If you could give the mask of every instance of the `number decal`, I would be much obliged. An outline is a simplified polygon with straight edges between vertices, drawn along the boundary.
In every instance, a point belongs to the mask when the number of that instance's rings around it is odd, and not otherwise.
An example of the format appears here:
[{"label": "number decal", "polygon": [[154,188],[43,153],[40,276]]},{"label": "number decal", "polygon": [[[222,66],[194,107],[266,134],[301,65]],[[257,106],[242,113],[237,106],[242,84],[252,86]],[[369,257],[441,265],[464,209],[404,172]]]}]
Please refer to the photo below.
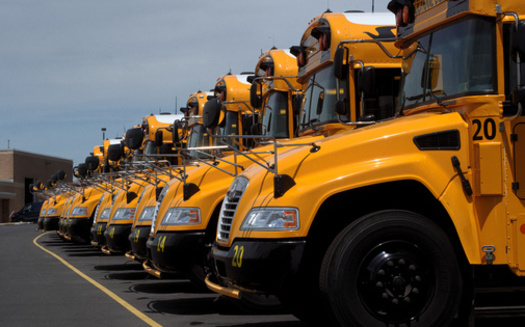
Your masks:
[{"label": "number decal", "polygon": [[474,141],[478,140],[482,140],[483,139],[482,136],[478,135],[480,134],[482,125],[480,120],[479,119],[475,119],[471,122],[476,126],[476,130],[474,134],[473,139]]},{"label": "number decal", "polygon": [[491,118],[487,118],[483,123],[478,119],[474,119],[472,122],[476,127],[473,138],[474,142],[475,141],[483,140],[484,138],[488,140],[493,140],[496,136],[496,122]]},{"label": "number decal", "polygon": [[484,135],[488,140],[492,140],[495,138],[496,134],[496,124],[494,120],[490,118],[484,121]]},{"label": "number decal", "polygon": [[163,236],[159,237],[159,242],[157,247],[157,251],[160,252],[164,252],[165,244],[165,243],[167,236]]},{"label": "number decal", "polygon": [[232,266],[235,267],[241,268],[242,264],[242,258],[244,251],[244,246],[240,246],[240,247],[236,245],[234,248],[235,253],[232,260]]},{"label": "number decal", "polygon": [[115,227],[112,227],[110,230],[109,234],[110,238],[112,238],[113,240],[115,229]]},{"label": "number decal", "polygon": [[140,229],[136,229],[135,231],[134,240],[135,243],[138,243],[139,239],[140,231]]}]

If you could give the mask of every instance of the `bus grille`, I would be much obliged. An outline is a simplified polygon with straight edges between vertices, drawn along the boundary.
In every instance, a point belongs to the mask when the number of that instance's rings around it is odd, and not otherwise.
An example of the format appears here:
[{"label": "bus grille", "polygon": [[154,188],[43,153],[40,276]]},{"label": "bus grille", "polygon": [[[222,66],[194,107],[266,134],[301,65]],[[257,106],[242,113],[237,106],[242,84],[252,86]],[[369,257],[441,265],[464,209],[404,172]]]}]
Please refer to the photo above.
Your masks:
[{"label": "bus grille", "polygon": [[237,177],[232,184],[228,192],[227,193],[222,205],[219,220],[217,232],[217,239],[224,242],[228,241],[230,235],[231,229],[238,204],[248,184],[248,180],[243,177]]}]

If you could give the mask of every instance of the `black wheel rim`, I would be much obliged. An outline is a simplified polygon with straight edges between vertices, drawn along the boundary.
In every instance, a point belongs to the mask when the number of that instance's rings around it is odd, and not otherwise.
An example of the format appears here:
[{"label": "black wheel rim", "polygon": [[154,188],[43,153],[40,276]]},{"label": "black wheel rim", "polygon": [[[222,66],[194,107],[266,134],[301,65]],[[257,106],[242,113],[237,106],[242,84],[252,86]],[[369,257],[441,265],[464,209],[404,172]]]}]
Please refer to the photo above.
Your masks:
[{"label": "black wheel rim", "polygon": [[389,241],[376,246],[364,258],[360,265],[357,286],[360,299],[368,311],[379,320],[390,323],[399,323],[417,320],[421,313],[425,309],[434,290],[435,276],[432,263],[424,252],[414,244],[403,241]]}]

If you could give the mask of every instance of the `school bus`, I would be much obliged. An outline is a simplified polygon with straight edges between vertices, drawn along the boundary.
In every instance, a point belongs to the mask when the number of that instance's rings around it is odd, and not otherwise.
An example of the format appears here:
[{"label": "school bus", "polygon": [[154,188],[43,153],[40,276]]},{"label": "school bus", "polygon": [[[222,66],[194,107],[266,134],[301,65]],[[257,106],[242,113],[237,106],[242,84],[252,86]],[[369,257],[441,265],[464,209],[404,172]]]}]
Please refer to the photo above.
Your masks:
[{"label": "school bus", "polygon": [[[99,158],[100,169],[100,173],[92,177],[92,183],[97,183],[97,185],[105,191],[99,200],[93,219],[93,224],[90,230],[91,234],[91,245],[97,247],[101,247],[105,246],[106,240],[104,234],[108,220],[110,216],[111,208],[116,198],[116,194],[122,190],[122,180],[110,174],[112,170],[112,162],[108,159],[108,154],[110,146],[120,146],[123,138],[115,138],[111,139],[105,139],[101,148],[99,151],[94,152],[94,156]],[[95,162],[91,161],[92,165]]]},{"label": "school bus", "polygon": [[58,230],[58,223],[60,215],[59,213],[63,205],[66,198],[70,196],[70,193],[55,190],[52,188],[50,189],[43,184],[42,182],[37,180],[31,187],[31,191],[47,198],[44,202],[37,222],[38,228],[44,231],[54,230]]},{"label": "school bus", "polygon": [[[159,209],[157,227],[158,242],[156,251],[152,248],[153,263],[162,265],[168,262],[172,271],[189,272],[191,278],[198,284],[203,284],[206,272],[210,269],[207,257],[216,232],[218,213],[229,185],[238,172],[253,164],[264,162],[276,147],[272,140],[282,143],[292,142],[297,135],[296,130],[298,116],[294,106],[301,98],[303,85],[297,82],[298,67],[296,58],[287,50],[274,48],[262,53],[255,68],[255,76],[248,79],[252,81],[249,93],[244,96],[250,99],[251,106],[258,115],[256,123],[240,128],[224,129],[217,137],[222,138],[233,147],[238,146],[238,139],[243,140],[245,146],[253,149],[246,148],[245,156],[226,156],[222,158],[242,168],[237,171],[234,165],[221,162],[216,164],[216,170],[205,167],[196,168],[188,178],[188,182],[196,181],[199,189],[194,195],[188,196],[183,192],[167,194]],[[256,117],[240,116],[234,102],[228,98],[231,88],[226,85],[227,90],[224,95],[223,82],[219,80],[215,88],[216,94],[224,108],[225,116],[230,115],[235,118],[224,121],[228,127],[230,121],[246,125],[246,121]],[[242,301],[246,304],[258,304],[272,307],[276,302],[271,298],[245,297]],[[204,113],[207,122],[221,119],[215,114],[211,114],[207,103]],[[173,217],[184,212],[195,215],[195,219],[186,221]],[[234,139],[227,139],[233,134]]]},{"label": "school bus", "polygon": [[[146,243],[148,239],[155,210],[160,193],[168,181],[174,178],[180,179],[180,165],[182,161],[180,153],[181,149],[186,147],[188,136],[186,118],[191,115],[196,115],[201,111],[208,98],[208,92],[203,92],[200,91],[191,93],[187,102],[187,106],[181,109],[182,115],[176,117],[171,126],[172,130],[167,134],[163,134],[163,142],[156,141],[156,144],[164,148],[168,146],[176,149],[170,153],[179,155],[174,157],[164,157],[174,165],[167,167],[154,176],[156,176],[155,183],[146,186],[139,198],[131,231],[128,237],[130,245],[130,251],[126,252],[125,256],[131,260],[143,262],[147,259],[147,252]],[[148,160],[148,152],[146,155],[142,160]],[[170,136],[172,140],[166,140],[166,135]],[[146,149],[150,149],[150,146],[145,146]],[[163,154],[167,151],[159,151]]]},{"label": "school bus", "polygon": [[93,155],[86,158],[84,163],[78,166],[76,172],[82,171],[77,177],[81,186],[76,189],[75,201],[72,205],[70,216],[65,223],[65,232],[64,237],[76,243],[90,243],[91,239],[91,234],[90,230],[93,223],[96,210],[101,198],[106,190],[103,186],[98,183],[92,183],[87,181],[93,174],[97,174],[101,172],[101,159],[103,159],[100,147],[95,145]]},{"label": "school bus", "polygon": [[[118,189],[117,193],[113,197],[111,207],[103,235],[105,239],[101,247],[101,251],[106,255],[110,255],[114,253],[122,254],[129,249],[129,244],[127,240],[133,220],[138,200],[138,196],[148,182],[149,177],[142,173],[137,175],[131,174],[127,171],[129,163],[132,159],[131,149],[127,145],[128,142],[124,141],[123,143],[110,145],[108,148],[108,160],[112,169],[107,176],[114,179],[113,188]],[[100,217],[96,224],[102,224]]]},{"label": "school bus", "polygon": [[[233,181],[222,205],[218,223],[216,240],[211,249],[214,272],[206,281],[209,288],[219,293],[240,299],[251,294],[275,294],[296,316],[306,320],[327,319],[318,282],[326,272],[322,262],[334,238],[351,222],[349,218],[362,215],[364,211],[378,208],[372,198],[390,203],[390,198],[372,191],[367,197],[352,197],[353,177],[360,174],[366,175],[366,167],[377,168],[383,161],[376,161],[369,145],[388,138],[384,132],[369,132],[395,121],[395,109],[401,77],[401,60],[394,45],[396,29],[392,15],[385,13],[341,13],[325,12],[314,18],[308,25],[299,45],[290,48],[296,56],[299,68],[298,81],[307,85],[298,123],[298,135],[322,136],[311,145],[296,146],[271,159],[272,170],[256,165],[249,166]],[[381,153],[388,153],[396,147],[391,144],[381,149]],[[351,165],[359,159],[359,164]],[[372,181],[379,179],[380,173]],[[394,194],[402,194],[394,189]]]},{"label": "school bus", "polygon": [[[115,253],[125,253],[130,250],[130,243],[128,238],[131,232],[140,195],[144,190],[147,185],[156,184],[157,180],[155,176],[156,172],[152,170],[153,166],[142,159],[141,152],[149,156],[167,154],[173,153],[171,144],[172,140],[172,133],[170,127],[176,119],[180,119],[182,115],[163,114],[155,115],[151,114],[143,118],[142,125],[133,129],[128,130],[125,137],[125,145],[130,150],[128,154],[122,152],[117,155],[118,159],[123,160],[128,157],[132,160],[126,164],[126,166],[123,171],[119,172],[120,176],[126,180],[127,187],[125,198],[123,193],[119,193],[113,204],[109,219],[104,234],[106,241],[106,246],[101,249],[105,254]],[[132,161],[137,159],[137,163]]]},{"label": "school bus", "polygon": [[[227,162],[226,153],[217,148],[218,144],[217,138],[212,138],[209,129],[221,129],[225,135],[243,135],[255,119],[254,112],[250,104],[250,85],[247,74],[234,75],[228,74],[218,78],[214,90],[215,97],[210,97],[203,108],[188,101],[188,116],[186,128],[190,130],[187,145],[185,167],[192,167],[190,171],[185,171],[183,180],[172,180],[166,184],[160,196],[151,229],[150,237],[147,243],[148,261],[143,264],[146,271],[155,276],[160,277],[162,273],[185,272],[194,280],[202,284],[204,277],[202,268],[206,249],[204,245],[212,241],[216,222],[208,224],[220,198],[216,193],[220,193],[222,176],[228,176],[239,167],[239,163]],[[192,199],[201,199],[205,197],[211,199],[204,208],[181,206],[180,202],[188,203]],[[248,147],[245,141],[233,142],[240,152]],[[204,107],[214,105],[216,110],[203,112]],[[204,205],[203,201],[198,203]]]},{"label": "school bus", "polygon": [[46,209],[45,215],[42,221],[44,230],[56,230],[59,236],[64,239],[65,232],[66,228],[64,223],[67,210],[68,210],[73,199],[79,192],[76,186],[71,186],[68,184],[60,183],[65,177],[66,172],[62,170],[50,177],[46,184],[39,182],[37,188],[46,194],[52,196],[52,200],[48,205]]}]

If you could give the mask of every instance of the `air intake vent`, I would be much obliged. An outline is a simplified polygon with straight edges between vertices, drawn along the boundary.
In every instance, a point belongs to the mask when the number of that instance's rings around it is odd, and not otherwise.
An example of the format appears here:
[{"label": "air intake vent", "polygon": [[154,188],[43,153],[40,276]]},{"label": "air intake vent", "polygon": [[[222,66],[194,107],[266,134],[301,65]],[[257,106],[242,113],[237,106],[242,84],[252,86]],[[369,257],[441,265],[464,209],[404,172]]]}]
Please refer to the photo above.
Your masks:
[{"label": "air intake vent", "polygon": [[414,142],[417,147],[421,150],[460,150],[460,134],[458,130],[449,130],[445,131],[427,134],[422,135],[414,137]]},{"label": "air intake vent", "polygon": [[224,242],[228,241],[231,232],[231,228],[238,204],[248,184],[248,180],[243,177],[237,177],[232,184],[222,204],[219,220],[217,232],[217,239]]}]

